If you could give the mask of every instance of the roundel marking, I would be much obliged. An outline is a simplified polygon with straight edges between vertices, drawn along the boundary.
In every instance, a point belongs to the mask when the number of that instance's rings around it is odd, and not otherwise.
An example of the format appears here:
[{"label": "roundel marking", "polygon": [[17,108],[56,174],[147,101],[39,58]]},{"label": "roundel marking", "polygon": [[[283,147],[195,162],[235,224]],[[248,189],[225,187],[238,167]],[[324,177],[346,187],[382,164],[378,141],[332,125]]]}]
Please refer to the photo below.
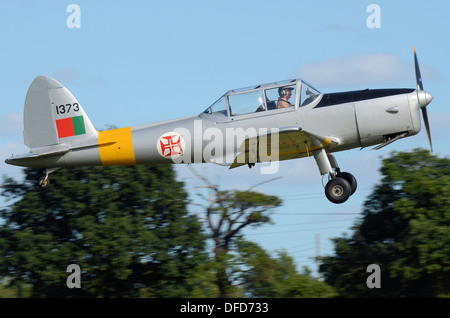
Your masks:
[{"label": "roundel marking", "polygon": [[182,136],[175,132],[168,132],[159,137],[157,144],[157,148],[158,152],[162,157],[167,158],[175,158],[180,157],[183,153],[185,149],[185,142]]}]

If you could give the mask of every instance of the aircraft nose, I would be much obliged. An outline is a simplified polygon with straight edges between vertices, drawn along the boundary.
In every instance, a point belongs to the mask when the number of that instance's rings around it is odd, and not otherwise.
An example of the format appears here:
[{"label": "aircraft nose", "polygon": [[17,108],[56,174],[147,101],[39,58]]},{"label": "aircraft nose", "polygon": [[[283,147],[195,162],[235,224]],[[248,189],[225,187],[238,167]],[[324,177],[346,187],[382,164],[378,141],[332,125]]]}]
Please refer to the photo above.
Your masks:
[{"label": "aircraft nose", "polygon": [[419,103],[421,107],[422,108],[426,107],[429,103],[430,104],[434,97],[433,95],[425,91],[422,90],[417,92],[418,96]]}]

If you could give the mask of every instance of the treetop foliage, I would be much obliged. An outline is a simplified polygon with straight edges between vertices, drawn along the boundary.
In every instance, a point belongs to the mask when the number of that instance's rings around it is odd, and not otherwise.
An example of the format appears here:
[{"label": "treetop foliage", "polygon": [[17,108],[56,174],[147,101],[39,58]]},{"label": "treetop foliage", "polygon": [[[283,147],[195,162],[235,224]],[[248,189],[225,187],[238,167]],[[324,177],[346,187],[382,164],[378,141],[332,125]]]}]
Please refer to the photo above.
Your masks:
[{"label": "treetop foliage", "polygon": [[[334,238],[336,256],[322,258],[323,264],[320,269],[329,284],[337,288],[341,295],[362,297],[435,297],[450,296],[450,159],[437,157],[426,150],[417,149],[411,152],[395,152],[388,158],[384,158],[381,170],[383,177],[365,203],[362,218],[354,227],[352,237]],[[381,269],[381,288],[376,290],[368,289],[364,283],[367,276],[366,269],[369,264],[378,264]]]},{"label": "treetop foliage", "polygon": [[[63,169],[53,174],[51,186],[45,189],[37,188],[35,182],[43,173],[38,170],[26,169],[25,182],[21,183],[8,179],[2,184],[3,194],[14,202],[11,207],[0,210],[0,216],[5,222],[0,228],[0,251],[5,257],[0,258],[0,276],[9,277],[14,286],[33,285],[32,296],[37,297],[67,296],[124,297],[152,296],[169,297],[188,295],[189,287],[183,283],[191,276],[198,263],[205,259],[205,239],[200,223],[196,217],[187,213],[188,197],[181,182],[177,181],[171,166],[153,166],[88,167]],[[84,287],[79,290],[72,290],[66,287],[67,269],[68,264],[77,264],[81,267]]]}]

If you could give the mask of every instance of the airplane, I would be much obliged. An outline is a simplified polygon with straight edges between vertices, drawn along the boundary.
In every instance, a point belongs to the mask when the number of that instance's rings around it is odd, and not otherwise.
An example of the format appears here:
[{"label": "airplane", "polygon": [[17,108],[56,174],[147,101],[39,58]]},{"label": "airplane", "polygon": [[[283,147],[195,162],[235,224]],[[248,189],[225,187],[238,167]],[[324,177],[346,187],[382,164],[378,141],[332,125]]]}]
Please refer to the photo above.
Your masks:
[{"label": "airplane", "polygon": [[5,159],[6,164],[35,168],[46,168],[45,175],[37,182],[42,189],[49,185],[49,174],[64,167],[179,163],[214,163],[234,168],[247,165],[251,168],[257,163],[262,163],[261,173],[276,173],[278,161],[307,157],[314,157],[322,176],[329,175],[324,193],[330,202],[338,204],[347,201],[357,188],[356,178],[350,172],[342,172],[334,156],[335,152],[378,145],[372,149],[379,149],[400,139],[418,134],[421,129],[420,110],[421,110],[432,152],[431,136],[426,106],[434,99],[431,94],[424,91],[416,51],[414,46],[414,59],[417,88],[368,89],[333,93],[322,93],[302,79],[294,79],[231,90],[226,93],[199,115],[137,126],[100,131],[96,130],[82,107],[68,89],[54,79],[43,76],[36,77],[28,89],[24,107],[24,142],[31,150],[27,153]]}]

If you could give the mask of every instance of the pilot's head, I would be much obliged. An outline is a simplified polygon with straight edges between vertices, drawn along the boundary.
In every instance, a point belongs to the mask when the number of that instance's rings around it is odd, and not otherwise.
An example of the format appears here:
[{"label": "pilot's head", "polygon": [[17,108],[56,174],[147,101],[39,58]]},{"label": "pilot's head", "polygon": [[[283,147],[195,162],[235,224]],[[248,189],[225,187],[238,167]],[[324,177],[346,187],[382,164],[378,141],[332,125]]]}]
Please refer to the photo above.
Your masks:
[{"label": "pilot's head", "polygon": [[278,90],[279,96],[281,97],[285,97],[285,96],[289,97],[293,94],[292,93],[293,88],[291,87],[280,87]]}]

